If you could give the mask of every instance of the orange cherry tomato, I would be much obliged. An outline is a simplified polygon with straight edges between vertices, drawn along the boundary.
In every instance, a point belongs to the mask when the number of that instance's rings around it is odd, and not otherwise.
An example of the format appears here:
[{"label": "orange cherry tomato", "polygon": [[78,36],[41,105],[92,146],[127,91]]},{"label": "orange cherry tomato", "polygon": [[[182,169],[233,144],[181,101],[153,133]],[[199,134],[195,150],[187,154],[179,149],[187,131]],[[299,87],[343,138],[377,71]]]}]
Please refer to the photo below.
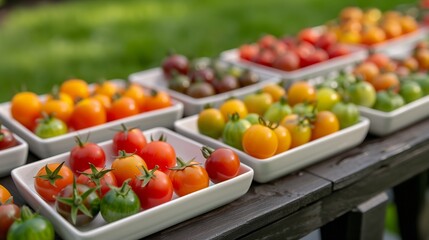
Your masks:
[{"label": "orange cherry tomato", "polygon": [[120,119],[138,114],[140,112],[138,107],[134,100],[132,98],[126,97],[121,97],[118,99],[113,101],[113,102],[111,106],[107,111],[107,121],[112,121]]},{"label": "orange cherry tomato", "polygon": [[246,153],[256,158],[263,159],[268,158],[272,156],[276,153],[278,146],[278,139],[276,134],[273,130],[266,126],[258,124],[255,124],[246,130],[243,136],[242,141],[243,148]]},{"label": "orange cherry tomato", "polygon": [[347,7],[342,9],[339,16],[342,22],[346,22],[352,20],[357,21],[361,21],[363,17],[363,11],[359,7],[355,7],[351,6],[352,7]]},{"label": "orange cherry tomato", "polygon": [[95,91],[94,89],[95,94],[100,94],[108,96],[110,98],[120,93],[121,90],[118,85],[110,81],[104,81],[101,83],[95,84]]},{"label": "orange cherry tomato", "polygon": [[106,112],[104,108],[98,101],[94,99],[89,98],[81,101],[77,103],[70,119],[70,125],[74,130],[78,130],[102,124],[106,122]]},{"label": "orange cherry tomato", "polygon": [[103,106],[106,111],[110,108],[112,103],[111,98],[110,98],[106,95],[100,94],[96,94],[92,96],[91,97],[91,98],[96,100]]},{"label": "orange cherry tomato", "polygon": [[372,83],[376,77],[380,74],[380,71],[376,64],[375,64],[372,62],[364,62],[360,64],[354,69],[354,75],[359,76],[360,76],[366,81],[370,83]]},{"label": "orange cherry tomato", "polygon": [[415,58],[411,56],[407,58],[402,61],[401,64],[403,66],[410,70],[412,72],[414,72],[418,70],[419,64],[416,58]]},{"label": "orange cherry tomato", "polygon": [[342,43],[351,44],[357,44],[361,42],[361,36],[360,32],[354,31],[339,31],[338,34],[338,41]]},{"label": "orange cherry tomato", "polygon": [[362,43],[368,45],[373,45],[379,43],[380,43],[386,40],[386,35],[384,31],[379,27],[375,26],[371,26],[363,30],[361,37],[362,37],[361,40]]},{"label": "orange cherry tomato", "polygon": [[298,103],[305,102],[314,102],[316,99],[316,88],[309,83],[304,81],[299,81],[294,83],[290,86],[290,87],[287,93],[288,95],[288,101],[291,106],[293,106]]},{"label": "orange cherry tomato", "polygon": [[30,130],[33,131],[37,124],[37,119],[41,117],[42,104],[38,97],[35,93],[29,92],[21,92],[14,95],[11,102],[11,114],[13,118]]},{"label": "orange cherry tomato", "polygon": [[291,135],[291,144],[290,148],[293,148],[304,144],[310,141],[311,139],[311,129],[309,121],[306,119],[299,119],[302,118],[295,114],[294,114],[286,116],[283,120],[282,120],[280,124],[288,129]]},{"label": "orange cherry tomato", "polygon": [[63,82],[60,87],[60,92],[68,94],[73,100],[75,102],[81,99],[83,99],[89,97],[90,93],[89,87],[87,83],[83,80],[79,79],[70,79]]},{"label": "orange cherry tomato", "polygon": [[313,126],[311,136],[311,140],[314,140],[333,133],[338,131],[340,129],[340,125],[336,115],[329,111],[322,111],[317,113],[315,121],[313,122]]},{"label": "orange cherry tomato", "polygon": [[384,31],[386,35],[386,38],[389,39],[395,38],[401,36],[403,33],[402,27],[399,20],[387,20],[383,22],[381,26]]},{"label": "orange cherry tomato", "polygon": [[8,200],[11,196],[10,192],[2,185],[0,185],[0,203],[3,204]]},{"label": "orange cherry tomato", "polygon": [[242,100],[236,99],[228,99],[230,100],[226,100],[219,108],[224,118],[225,119],[229,119],[229,116],[237,112],[240,118],[240,119],[246,117],[248,113],[246,106]]},{"label": "orange cherry tomato", "polygon": [[68,123],[73,111],[73,105],[70,105],[69,102],[58,99],[52,98],[52,99],[45,102],[42,106],[42,112],[44,112],[57,118],[61,120],[65,123]]},{"label": "orange cherry tomato", "polygon": [[[65,187],[73,183],[73,179],[74,175],[70,168],[66,166],[63,161],[63,163],[52,163],[48,164],[40,169],[35,176],[34,185],[36,192],[46,201],[51,202],[55,202],[55,196]],[[56,170],[58,171],[56,174]]]},{"label": "orange cherry tomato", "polygon": [[284,88],[278,84],[272,83],[265,85],[262,89],[262,91],[267,93],[270,94],[273,100],[273,102],[275,102],[279,101],[282,96],[286,96],[286,92]]},{"label": "orange cherry tomato", "polygon": [[412,17],[410,16],[402,16],[399,20],[400,25],[402,28],[403,33],[409,33],[417,30],[418,28],[418,24],[416,20]]},{"label": "orange cherry tomato", "polygon": [[176,167],[170,169],[169,177],[173,185],[174,192],[179,196],[184,196],[191,193],[205,188],[209,186],[209,177],[207,171],[197,162],[191,161],[186,163],[180,158],[178,158]]},{"label": "orange cherry tomato", "polygon": [[136,84],[131,84],[125,91],[123,94],[123,96],[132,98],[135,101],[138,106],[140,112],[143,112],[145,107],[145,103],[146,95],[144,89],[140,85]]},{"label": "orange cherry tomato", "polygon": [[119,156],[113,161],[111,166],[112,170],[113,171],[111,171],[116,178],[118,185],[121,186],[125,180],[129,179],[133,179],[136,175],[137,176],[141,174],[140,169],[142,165],[147,169],[147,166],[145,162],[142,158],[135,154],[129,153],[124,152],[126,151],[119,151]]},{"label": "orange cherry tomato", "polygon": [[152,91],[150,95],[146,97],[145,110],[146,111],[150,111],[164,108],[172,106],[172,101],[170,97],[166,92],[160,91]]},{"label": "orange cherry tomato", "polygon": [[397,92],[399,91],[400,83],[398,78],[396,74],[395,73],[387,72],[389,73],[384,73],[379,75],[372,83],[376,91],[380,91],[384,90],[391,89],[395,92]]},{"label": "orange cherry tomato", "polygon": [[74,106],[74,102],[72,98],[67,94],[66,93],[62,93],[58,92],[59,93],[55,93],[47,95],[46,98],[45,102],[47,102],[53,100],[60,100],[67,103],[72,106]]},{"label": "orange cherry tomato", "polygon": [[375,54],[371,54],[365,61],[366,62],[370,62],[375,64],[379,69],[383,69],[391,62],[390,58],[386,55],[382,53],[373,53]]},{"label": "orange cherry tomato", "polygon": [[276,134],[278,141],[278,146],[275,154],[277,154],[285,151],[289,149],[290,149],[291,143],[291,135],[288,129],[281,125],[279,125],[274,129],[274,133]]}]

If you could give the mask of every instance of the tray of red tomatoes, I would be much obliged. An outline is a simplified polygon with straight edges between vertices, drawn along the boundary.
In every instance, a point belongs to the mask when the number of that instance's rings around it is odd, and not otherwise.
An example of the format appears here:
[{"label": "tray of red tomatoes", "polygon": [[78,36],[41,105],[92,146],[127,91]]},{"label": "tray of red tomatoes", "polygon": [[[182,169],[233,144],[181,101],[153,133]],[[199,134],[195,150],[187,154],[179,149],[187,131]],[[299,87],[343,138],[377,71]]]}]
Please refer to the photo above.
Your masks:
[{"label": "tray of red tomatoes", "polygon": [[13,170],[12,177],[18,190],[24,198],[34,209],[50,219],[59,235],[65,239],[138,239],[228,203],[245,194],[250,187],[253,177],[253,170],[241,162],[239,156],[230,148],[211,148],[184,137],[166,128],[155,128],[143,131],[123,125],[123,130],[116,132],[111,140],[98,144],[78,138],[76,145],[68,152],[35,162]]},{"label": "tray of red tomatoes", "polygon": [[30,150],[40,158],[44,158],[68,151],[70,147],[74,145],[74,135],[89,135],[90,140],[96,142],[104,141],[113,136],[114,130],[120,128],[120,124],[124,123],[145,129],[159,126],[172,128],[174,121],[183,116],[183,104],[172,99],[165,91],[150,91],[136,84],[129,84],[125,81],[119,80],[106,81],[90,85],[86,81],[79,79],[70,79],[61,83],[59,87],[53,88],[52,93],[41,95],[28,91],[20,92],[14,95],[10,102],[0,104],[0,119],[5,126],[24,139],[29,145]]}]

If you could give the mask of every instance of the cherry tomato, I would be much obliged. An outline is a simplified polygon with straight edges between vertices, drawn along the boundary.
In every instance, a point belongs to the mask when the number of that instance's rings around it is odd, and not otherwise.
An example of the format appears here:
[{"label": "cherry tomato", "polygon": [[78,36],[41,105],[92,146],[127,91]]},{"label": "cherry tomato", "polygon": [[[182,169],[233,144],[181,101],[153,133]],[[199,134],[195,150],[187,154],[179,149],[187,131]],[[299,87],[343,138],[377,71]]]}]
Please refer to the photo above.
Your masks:
[{"label": "cherry tomato", "polygon": [[369,82],[363,81],[356,81],[358,82],[352,84],[347,88],[346,92],[350,102],[354,103],[355,104],[367,107],[371,107],[374,105],[376,98],[376,93],[375,89]]},{"label": "cherry tomato", "polygon": [[253,125],[245,131],[242,141],[243,148],[246,153],[256,158],[263,159],[273,156],[276,152],[278,145],[278,139],[275,133],[272,129],[265,125],[257,124],[258,125]]},{"label": "cherry tomato", "polygon": [[238,175],[240,167],[240,160],[237,154],[233,150],[226,148],[219,148],[215,150],[205,146],[201,149],[202,154],[206,158],[205,167],[206,170],[210,179],[213,183],[217,183],[233,178]]},{"label": "cherry tomato", "polygon": [[122,185],[127,179],[131,179],[136,176],[140,174],[138,167],[142,166],[142,165],[146,167],[147,169],[147,166],[144,160],[139,156],[135,154],[131,153],[127,153],[124,151],[119,151],[119,156],[113,161],[111,166],[112,170],[111,172],[114,174],[119,185]]},{"label": "cherry tomato", "polygon": [[261,117],[257,114],[255,113],[251,113],[247,115],[246,118],[243,119],[247,120],[251,125],[258,124],[259,124],[259,117]]},{"label": "cherry tomato", "polygon": [[15,94],[11,101],[11,113],[12,117],[24,126],[30,130],[33,131],[37,124],[36,120],[41,117],[42,104],[36,94],[31,92],[22,92]]},{"label": "cherry tomato", "polygon": [[330,110],[335,104],[339,102],[341,98],[339,94],[334,90],[330,88],[325,87],[321,87],[323,88],[318,89],[316,94],[317,106],[317,110],[321,111],[326,110]]},{"label": "cherry tomato", "polygon": [[242,139],[244,134],[251,125],[246,119],[240,119],[238,114],[234,112],[230,117],[224,128],[222,135],[222,138],[223,142],[230,146],[234,147],[234,148],[242,150],[243,148],[242,143]]},{"label": "cherry tomato", "polygon": [[375,109],[382,111],[389,112],[394,110],[405,105],[405,102],[401,95],[389,90],[385,91],[381,91],[377,92],[376,101],[373,107]]},{"label": "cherry tomato", "polygon": [[160,91],[152,91],[150,95],[146,97],[145,110],[146,111],[150,111],[164,108],[172,106],[172,101],[170,97],[166,92]]},{"label": "cherry tomato", "polygon": [[339,15],[340,18],[343,22],[352,21],[350,20],[359,21],[362,19],[363,15],[363,10],[358,7],[347,7],[342,9]]},{"label": "cherry tomato", "polygon": [[112,121],[136,115],[140,112],[139,106],[136,103],[132,98],[123,96],[113,101],[110,108],[107,111],[107,121]]},{"label": "cherry tomato", "polygon": [[185,75],[188,74],[189,64],[189,62],[186,56],[178,54],[172,53],[170,53],[163,61],[161,65],[162,66],[162,70],[164,74],[167,78],[171,77],[173,72],[177,72]]},{"label": "cherry tomato", "polygon": [[123,96],[128,97],[133,99],[137,105],[139,109],[139,112],[143,112],[145,109],[144,110],[146,99],[146,95],[143,88],[139,85],[135,84],[130,84],[132,85],[129,85],[123,94]]},{"label": "cherry tomato", "polygon": [[334,106],[331,111],[335,114],[340,124],[340,128],[342,129],[350,126],[353,125],[359,121],[359,117],[360,117],[359,111],[355,104],[351,103],[348,103],[340,102],[335,105]]},{"label": "cherry tomato", "polygon": [[239,50],[239,54],[240,58],[246,60],[250,60],[254,59],[259,52],[259,46],[255,44],[246,44],[241,46],[240,46]]},{"label": "cherry tomato", "polygon": [[296,53],[292,51],[289,51],[277,56],[274,61],[273,66],[274,67],[281,70],[286,71],[293,71],[297,69],[301,66],[300,59]]},{"label": "cherry tomato", "polygon": [[72,148],[70,152],[69,159],[69,163],[71,170],[75,173],[79,173],[84,171],[90,168],[90,164],[92,164],[96,167],[103,168],[106,162],[106,158],[104,150],[98,145],[94,143],[90,142],[84,142],[78,137],[75,138],[77,145]]},{"label": "cherry tomato", "polygon": [[288,101],[291,106],[293,106],[298,103],[305,102],[314,102],[316,99],[316,89],[310,83],[302,81],[297,81],[299,82],[294,82],[290,87],[287,93],[288,97]]},{"label": "cherry tomato", "polygon": [[35,177],[34,186],[37,193],[46,201],[51,202],[55,202],[55,196],[65,187],[73,182],[73,173],[69,167],[65,166],[63,161],[63,163],[51,163],[40,169],[37,173]]},{"label": "cherry tomato", "polygon": [[90,162],[90,168],[82,172],[79,176],[76,181],[78,184],[82,184],[87,186],[91,188],[98,188],[97,192],[101,199],[109,190],[110,192],[110,186],[118,187],[119,186],[116,180],[116,178],[111,171],[113,169],[107,169],[96,167],[92,164]]},{"label": "cherry tomato", "polygon": [[68,128],[66,124],[61,120],[52,116],[44,115],[43,119],[38,119],[38,124],[35,129],[34,131],[37,136],[44,139],[59,136],[67,133],[68,132]]},{"label": "cherry tomato", "polygon": [[101,104],[105,111],[106,111],[111,107],[112,101],[108,96],[100,94],[96,94],[92,96],[91,95],[90,99],[93,99],[97,101]]},{"label": "cherry tomato", "polygon": [[260,76],[254,72],[248,69],[246,69],[238,76],[238,80],[241,87],[243,87],[251,85],[256,83],[260,81]]},{"label": "cherry tomato", "polygon": [[74,110],[70,119],[70,125],[74,130],[78,130],[99,125],[106,122],[106,111],[99,101],[89,98],[81,101],[76,104]]},{"label": "cherry tomato", "polygon": [[0,207],[0,239],[5,239],[7,238],[7,234],[10,227],[16,220],[20,218],[20,208],[16,205],[11,202],[13,198],[10,198],[8,202],[7,200],[6,202],[1,204]]},{"label": "cherry tomato", "polygon": [[174,149],[170,144],[166,142],[167,140],[165,136],[162,134],[158,140],[153,140],[146,145],[138,154],[146,163],[148,168],[151,169],[155,168],[155,166],[159,166],[159,170],[163,172],[168,172],[168,169],[174,167],[176,163],[176,153]]},{"label": "cherry tomato", "polygon": [[399,93],[403,98],[405,101],[405,103],[409,103],[423,97],[423,91],[419,84],[418,83],[413,81],[408,81],[406,80],[402,82],[400,88]]},{"label": "cherry tomato", "polygon": [[147,145],[147,141],[146,138],[141,130],[137,128],[133,128],[129,129],[123,124],[121,124],[122,128],[122,130],[115,133],[112,144],[113,152],[117,153],[119,150],[123,150],[129,153],[138,153]]},{"label": "cherry tomato", "polygon": [[88,186],[81,184],[77,184],[73,180],[73,183],[68,185],[61,190],[58,194],[55,199],[55,207],[58,213],[71,223],[76,226],[81,226],[86,225],[92,221],[96,217],[100,210],[100,199],[96,193],[96,188],[89,188]]},{"label": "cherry tomato", "polygon": [[141,174],[136,176],[131,180],[130,185],[133,190],[139,198],[142,209],[149,209],[151,208],[167,202],[171,200],[173,195],[173,186],[171,181],[168,175],[161,171],[157,170],[158,168],[156,167],[149,171],[149,170],[142,166]]},{"label": "cherry tomato", "polygon": [[336,115],[329,111],[322,111],[317,113],[316,117],[314,122],[312,122],[313,126],[311,136],[311,140],[314,140],[333,133],[338,131],[340,128],[340,124],[336,116]]},{"label": "cherry tomato", "polygon": [[203,98],[217,94],[216,93],[215,88],[210,84],[206,82],[205,82],[197,81],[199,82],[192,83],[186,91],[186,94],[194,98]]},{"label": "cherry tomato", "polygon": [[396,92],[398,92],[399,91],[400,83],[398,78],[396,74],[389,72],[387,73],[380,74],[378,77],[376,77],[372,83],[376,91],[391,89]]},{"label": "cherry tomato", "polygon": [[79,101],[80,99],[84,99],[88,97],[89,97],[90,93],[89,87],[87,83],[83,80],[79,79],[70,79],[63,82],[60,87],[60,92],[68,94],[73,100],[75,102]]},{"label": "cherry tomato", "polygon": [[1,124],[0,125],[0,150],[10,148],[17,145],[18,143],[14,136],[12,132],[7,129],[3,128]]},{"label": "cherry tomato", "polygon": [[248,112],[248,111],[244,102],[238,99],[230,99],[226,101],[225,101],[219,108],[224,118],[225,119],[229,119],[229,116],[237,112],[240,118],[244,118],[247,116]]},{"label": "cherry tomato", "polygon": [[290,148],[293,148],[304,144],[310,141],[311,139],[311,128],[308,119],[298,115],[294,114],[285,117],[280,124],[290,131],[289,132],[291,135],[291,143]]},{"label": "cherry tomato", "polygon": [[102,81],[104,82],[95,84],[95,88],[94,93],[96,94],[100,94],[108,96],[109,98],[113,98],[115,95],[120,94],[121,90],[115,83],[108,81]]},{"label": "cherry tomato", "polygon": [[380,71],[376,64],[375,64],[371,62],[366,62],[359,64],[354,70],[354,74],[357,76],[361,76],[364,80],[370,82],[368,83],[372,83],[376,77],[380,74]]},{"label": "cherry tomato", "polygon": [[198,130],[200,133],[213,138],[217,139],[221,136],[225,126],[225,120],[222,114],[219,109],[213,108],[208,108],[200,112],[198,118],[197,122]]},{"label": "cherry tomato", "polygon": [[54,92],[58,90],[53,90],[54,93],[48,97],[48,99],[43,103],[41,111],[46,113],[47,115],[51,115],[61,120],[65,123],[69,123],[68,122],[72,114],[74,107],[73,101],[70,96],[66,95],[68,94]]},{"label": "cherry tomato", "polygon": [[[172,79],[168,81],[168,88],[178,92],[186,94],[187,91],[191,84],[191,78],[190,80],[189,76],[180,74],[174,74]],[[195,95],[197,95],[196,93]]]},{"label": "cherry tomato", "polygon": [[0,204],[5,204],[7,200],[11,198],[12,197],[9,191],[2,185],[0,185]]},{"label": "cherry tomato", "polygon": [[284,88],[280,85],[282,84],[271,83],[267,83],[262,89],[262,91],[271,95],[273,102],[281,101],[280,100],[281,98],[286,96],[286,92]]},{"label": "cherry tomato", "polygon": [[419,26],[419,25],[415,19],[413,17],[409,16],[405,15],[407,16],[402,16],[399,20],[399,22],[404,33],[409,33],[417,30]]},{"label": "cherry tomato", "polygon": [[243,101],[248,111],[248,113],[256,113],[259,115],[263,115],[273,102],[271,95],[267,93],[263,92],[258,92],[256,93],[250,94],[244,97]]},{"label": "cherry tomato", "polygon": [[170,169],[169,176],[173,185],[173,189],[175,193],[179,196],[184,196],[191,193],[208,187],[209,185],[209,177],[207,172],[199,163],[192,160],[186,162],[179,157],[177,159],[177,166]]},{"label": "cherry tomato", "polygon": [[272,122],[278,123],[279,122],[287,115],[291,114],[292,112],[292,108],[288,105],[285,97],[282,97],[279,101],[269,106],[269,107],[265,112],[263,115],[265,120]]},{"label": "cherry tomato", "polygon": [[386,35],[385,33],[380,27],[376,26],[372,26],[367,28],[362,32],[362,37],[361,42],[364,44],[369,45],[373,45],[379,43],[380,43],[386,40]]},{"label": "cherry tomato", "polygon": [[298,34],[298,39],[301,41],[306,41],[312,44],[313,45],[315,45],[318,40],[320,36],[320,33],[315,30],[316,29],[310,28],[304,28],[306,29],[302,29]]},{"label": "cherry tomato", "polygon": [[275,154],[278,154],[288,150],[291,146],[292,137],[288,129],[285,127],[281,125],[279,125],[274,129],[274,133],[276,134],[278,140],[278,144],[277,149]]},{"label": "cherry tomato", "polygon": [[21,209],[21,215],[20,220],[15,221],[10,227],[7,234],[7,239],[13,240],[18,239],[46,240],[55,240],[55,233],[54,228],[51,222],[44,217],[38,214],[31,211],[30,208],[24,205]]}]

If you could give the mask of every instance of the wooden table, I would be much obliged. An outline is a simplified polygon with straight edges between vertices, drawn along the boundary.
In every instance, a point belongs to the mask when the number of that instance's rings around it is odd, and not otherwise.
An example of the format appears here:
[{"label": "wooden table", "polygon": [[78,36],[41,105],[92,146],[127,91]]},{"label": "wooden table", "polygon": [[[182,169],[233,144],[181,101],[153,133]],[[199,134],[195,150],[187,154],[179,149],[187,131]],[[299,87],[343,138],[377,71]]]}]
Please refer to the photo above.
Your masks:
[{"label": "wooden table", "polygon": [[[414,239],[416,215],[421,209],[422,193],[426,186],[426,173],[429,166],[429,119],[415,124],[394,134],[381,138],[369,135],[362,144],[357,147],[298,172],[265,184],[253,183],[248,193],[236,201],[147,237],[147,239],[233,239],[237,238],[250,239],[264,238],[289,239],[297,239],[306,235],[314,230],[322,227],[322,236],[327,239],[377,239],[382,233],[386,197],[383,192],[395,186],[395,198],[398,202],[400,219],[410,224],[402,224],[404,239]],[[17,191],[10,177],[0,178],[0,183],[10,190],[15,197],[15,201],[21,205],[25,203]],[[29,161],[38,160],[30,154]]]}]

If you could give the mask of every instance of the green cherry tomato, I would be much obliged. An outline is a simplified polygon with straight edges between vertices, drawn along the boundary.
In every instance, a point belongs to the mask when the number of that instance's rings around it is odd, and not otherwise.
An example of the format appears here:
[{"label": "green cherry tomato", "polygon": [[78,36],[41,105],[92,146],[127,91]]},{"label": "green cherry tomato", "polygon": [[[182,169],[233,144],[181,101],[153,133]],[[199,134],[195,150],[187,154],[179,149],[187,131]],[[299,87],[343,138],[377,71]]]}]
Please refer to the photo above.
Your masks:
[{"label": "green cherry tomato", "polygon": [[225,126],[225,120],[220,110],[213,108],[208,108],[200,112],[198,117],[197,124],[199,132],[205,135],[216,139],[220,137],[221,137],[223,130]]},{"label": "green cherry tomato", "polygon": [[251,126],[250,122],[244,119],[240,119],[238,114],[234,113],[230,118],[226,125],[225,126],[222,136],[223,141],[227,144],[238,149],[242,150],[242,139],[245,131]]},{"label": "green cherry tomato", "polygon": [[424,95],[429,95],[429,76],[425,74],[423,75],[418,75],[414,77],[414,81],[416,81],[420,86],[422,90]]},{"label": "green cherry tomato", "polygon": [[42,119],[40,119],[35,129],[35,134],[39,137],[44,139],[66,134],[68,131],[67,125],[61,120],[57,118],[50,116],[46,116]]},{"label": "green cherry tomato", "polygon": [[406,81],[402,81],[401,84],[399,93],[403,98],[405,102],[405,103],[409,103],[423,97],[423,91],[419,84],[418,83],[413,81],[409,81],[405,80]]},{"label": "green cherry tomato", "polygon": [[312,103],[302,102],[304,103],[299,103],[294,105],[292,109],[292,111],[293,113],[301,116],[308,115],[315,113],[317,113],[317,107],[315,110],[315,105],[311,104]]},{"label": "green cherry tomato", "polygon": [[292,109],[287,103],[286,99],[283,97],[282,97],[279,102],[277,102],[271,105],[264,114],[264,119],[270,122],[279,122],[287,115],[292,114]]},{"label": "green cherry tomato", "polygon": [[325,87],[321,87],[323,88],[318,89],[316,94],[317,104],[317,110],[322,111],[326,110],[330,110],[334,105],[340,101],[340,96],[334,89]]},{"label": "green cherry tomato", "polygon": [[54,240],[55,236],[53,225],[44,217],[33,213],[27,206],[23,206],[21,210],[21,218],[17,220],[10,226],[7,237],[8,240],[26,240],[30,239],[35,240]]},{"label": "green cherry tomato", "polygon": [[340,128],[342,129],[353,125],[359,121],[359,117],[360,117],[359,111],[355,104],[351,103],[347,103],[341,102],[338,103],[333,106],[332,111],[335,114],[338,119],[340,123]]},{"label": "green cherry tomato", "polygon": [[404,105],[406,103],[405,102],[401,95],[398,94],[392,91],[380,91],[379,93],[378,91],[376,98],[376,102],[373,108],[382,111],[389,112],[394,110]]},{"label": "green cherry tomato", "polygon": [[267,93],[263,92],[259,92],[257,93],[251,94],[244,97],[243,101],[249,113],[256,113],[260,115],[263,115],[273,102],[271,95]]},{"label": "green cherry tomato", "polygon": [[248,114],[245,118],[245,120],[249,121],[251,125],[258,124],[259,124],[259,115],[255,113],[252,113]]},{"label": "green cherry tomato", "polygon": [[348,100],[353,103],[358,105],[367,107],[371,107],[375,104],[376,98],[376,92],[374,87],[368,82],[361,80],[354,83],[350,84],[346,91],[346,93],[349,98]]}]

